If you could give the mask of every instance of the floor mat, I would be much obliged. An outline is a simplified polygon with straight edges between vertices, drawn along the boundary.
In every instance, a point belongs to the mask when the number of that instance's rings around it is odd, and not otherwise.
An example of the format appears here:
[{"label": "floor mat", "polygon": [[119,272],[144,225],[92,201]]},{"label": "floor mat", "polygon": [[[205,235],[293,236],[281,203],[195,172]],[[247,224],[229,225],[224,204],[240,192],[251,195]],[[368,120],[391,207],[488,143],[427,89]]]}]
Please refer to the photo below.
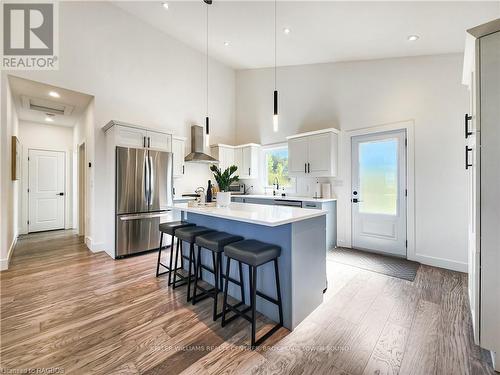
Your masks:
[{"label": "floor mat", "polygon": [[336,248],[328,253],[327,260],[336,262],[356,267],[409,281],[414,281],[420,263],[399,258],[373,253],[352,249],[342,248]]}]

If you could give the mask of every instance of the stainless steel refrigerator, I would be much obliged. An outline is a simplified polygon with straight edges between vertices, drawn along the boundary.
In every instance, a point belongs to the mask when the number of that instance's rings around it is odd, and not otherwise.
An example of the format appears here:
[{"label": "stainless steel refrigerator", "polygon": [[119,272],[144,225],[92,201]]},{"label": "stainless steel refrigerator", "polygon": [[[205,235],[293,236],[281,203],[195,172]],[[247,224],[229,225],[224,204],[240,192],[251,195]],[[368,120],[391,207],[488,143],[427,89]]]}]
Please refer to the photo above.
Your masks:
[{"label": "stainless steel refrigerator", "polygon": [[167,216],[169,211],[164,208],[172,203],[173,195],[173,153],[143,149],[116,147],[116,199],[115,254],[117,258],[150,250],[158,247],[160,235],[158,227],[161,220]]}]

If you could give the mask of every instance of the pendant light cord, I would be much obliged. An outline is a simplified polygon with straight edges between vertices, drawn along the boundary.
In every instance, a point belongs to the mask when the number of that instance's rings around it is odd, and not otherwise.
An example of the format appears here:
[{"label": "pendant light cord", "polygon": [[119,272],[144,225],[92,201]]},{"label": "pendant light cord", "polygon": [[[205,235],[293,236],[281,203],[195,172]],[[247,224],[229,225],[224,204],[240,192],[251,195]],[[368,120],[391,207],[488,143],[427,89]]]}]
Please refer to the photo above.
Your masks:
[{"label": "pendant light cord", "polygon": [[209,62],[209,5],[207,2],[206,7],[206,115],[208,118],[209,106],[209,75],[208,77],[209,71],[209,66],[208,68]]},{"label": "pendant light cord", "polygon": [[277,79],[277,0],[274,0],[274,88],[276,91],[277,83],[276,85]]}]

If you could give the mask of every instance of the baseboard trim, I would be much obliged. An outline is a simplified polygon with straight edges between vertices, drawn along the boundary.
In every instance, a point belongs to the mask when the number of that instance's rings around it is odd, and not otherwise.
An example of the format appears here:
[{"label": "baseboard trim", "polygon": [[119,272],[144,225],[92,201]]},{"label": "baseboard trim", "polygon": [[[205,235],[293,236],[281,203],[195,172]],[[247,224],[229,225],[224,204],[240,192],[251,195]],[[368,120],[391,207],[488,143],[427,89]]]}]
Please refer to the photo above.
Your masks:
[{"label": "baseboard trim", "polygon": [[7,270],[9,266],[10,260],[14,251],[14,249],[17,243],[18,236],[16,236],[12,242],[7,255],[7,258],[4,259],[0,259],[0,271],[2,271]]},{"label": "baseboard trim", "polygon": [[426,265],[433,266],[450,270],[467,273],[468,269],[467,263],[455,261],[447,259],[435,257],[419,254],[417,253],[413,259],[408,258],[409,260],[413,260]]}]

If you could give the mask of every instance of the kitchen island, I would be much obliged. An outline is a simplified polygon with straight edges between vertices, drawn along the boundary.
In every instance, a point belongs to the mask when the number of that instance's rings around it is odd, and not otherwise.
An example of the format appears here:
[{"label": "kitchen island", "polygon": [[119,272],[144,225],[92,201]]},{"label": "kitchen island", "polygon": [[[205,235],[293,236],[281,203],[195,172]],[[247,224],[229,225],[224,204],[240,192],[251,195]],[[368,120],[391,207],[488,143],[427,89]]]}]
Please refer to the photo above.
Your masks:
[{"label": "kitchen island", "polygon": [[[254,239],[280,246],[282,250],[278,261],[279,267],[285,327],[292,330],[316,308],[322,303],[326,282],[326,211],[320,210],[291,207],[238,203],[232,203],[227,207],[218,207],[192,206],[184,203],[171,205],[170,209],[182,212],[184,219],[195,224],[241,236],[247,239]],[[275,296],[274,268],[271,262],[258,268],[257,288],[269,296]],[[278,322],[278,312],[276,306],[261,298],[257,298],[257,310],[273,320]],[[246,295],[246,304],[249,304],[249,294],[248,269],[244,265],[243,270]],[[240,299],[239,287],[230,284],[228,294]],[[203,251],[202,262],[211,267],[211,257],[209,251]],[[205,270],[203,280],[213,284],[213,276]],[[231,274],[233,278],[237,278],[237,267],[232,267]],[[184,252],[189,250],[184,246]]]}]

